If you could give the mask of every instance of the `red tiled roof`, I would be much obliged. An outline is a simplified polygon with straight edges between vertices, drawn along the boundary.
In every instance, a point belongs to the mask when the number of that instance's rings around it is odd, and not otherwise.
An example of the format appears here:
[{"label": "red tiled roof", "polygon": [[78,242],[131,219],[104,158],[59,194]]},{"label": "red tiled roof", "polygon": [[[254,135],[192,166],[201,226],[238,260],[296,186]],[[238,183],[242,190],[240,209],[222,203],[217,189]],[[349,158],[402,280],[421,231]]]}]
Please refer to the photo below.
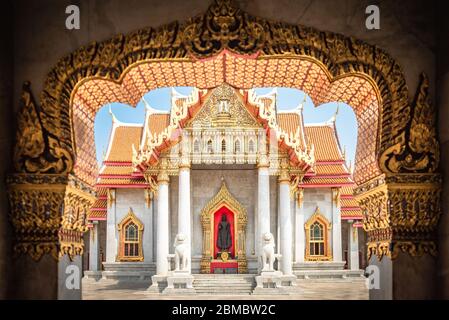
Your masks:
[{"label": "red tiled roof", "polygon": [[341,161],[342,157],[338,143],[335,130],[331,125],[319,125],[307,126],[307,124],[304,128],[308,143],[312,143],[315,147],[315,157],[316,161]]},{"label": "red tiled roof", "polygon": [[139,146],[142,132],[143,126],[132,126],[120,125],[113,129],[112,135],[112,139],[108,148],[108,152],[107,157],[104,161],[113,162],[132,162],[132,143],[137,147]]},{"label": "red tiled roof", "polygon": [[161,133],[166,127],[168,127],[170,119],[170,115],[168,114],[150,114],[149,116],[149,120],[148,124],[149,126],[150,132],[154,135]]}]

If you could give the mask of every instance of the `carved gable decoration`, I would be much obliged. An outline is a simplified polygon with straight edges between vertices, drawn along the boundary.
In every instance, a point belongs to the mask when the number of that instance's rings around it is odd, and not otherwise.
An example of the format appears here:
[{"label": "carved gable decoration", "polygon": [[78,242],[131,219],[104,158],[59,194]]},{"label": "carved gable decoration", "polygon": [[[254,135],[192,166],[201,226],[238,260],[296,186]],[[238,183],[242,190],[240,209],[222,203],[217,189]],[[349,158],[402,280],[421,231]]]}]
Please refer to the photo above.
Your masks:
[{"label": "carved gable decoration", "polygon": [[234,88],[224,83],[213,90],[200,110],[188,124],[189,127],[199,127],[203,128],[212,127],[260,127],[260,125],[254,117],[249,113],[244,104],[238,96]]}]

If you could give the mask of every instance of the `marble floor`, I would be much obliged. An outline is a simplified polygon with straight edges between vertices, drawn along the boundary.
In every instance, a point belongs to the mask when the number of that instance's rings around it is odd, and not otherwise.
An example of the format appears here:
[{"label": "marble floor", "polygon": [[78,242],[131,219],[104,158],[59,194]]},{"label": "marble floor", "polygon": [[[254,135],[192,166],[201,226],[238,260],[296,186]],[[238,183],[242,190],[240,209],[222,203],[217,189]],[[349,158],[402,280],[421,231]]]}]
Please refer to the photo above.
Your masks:
[{"label": "marble floor", "polygon": [[254,295],[242,296],[220,296],[216,295],[212,296],[208,295],[173,296],[152,294],[146,291],[150,283],[142,282],[129,282],[125,283],[112,280],[101,280],[97,282],[91,279],[83,279],[82,291],[83,299],[88,300],[106,300],[110,299],[119,300],[152,300],[156,299],[173,300],[179,299],[200,300],[218,300],[222,299],[231,300],[240,300],[244,299],[257,300],[274,299],[287,300],[368,300],[368,292],[363,279],[355,279],[347,280],[339,279],[307,280],[298,280],[297,286],[291,295],[271,296]]}]

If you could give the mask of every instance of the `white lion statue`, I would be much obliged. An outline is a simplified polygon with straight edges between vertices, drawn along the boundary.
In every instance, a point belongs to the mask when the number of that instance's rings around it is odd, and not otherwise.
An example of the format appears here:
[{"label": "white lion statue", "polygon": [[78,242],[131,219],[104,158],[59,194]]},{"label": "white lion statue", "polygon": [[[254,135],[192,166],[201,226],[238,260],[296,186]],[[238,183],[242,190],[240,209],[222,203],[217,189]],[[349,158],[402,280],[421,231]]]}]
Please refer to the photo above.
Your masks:
[{"label": "white lion statue", "polygon": [[189,261],[188,262],[189,256],[189,252],[188,247],[187,238],[185,234],[179,233],[175,238],[174,246],[175,248],[175,271],[183,271],[187,270]]},{"label": "white lion statue", "polygon": [[274,271],[275,252],[274,248],[275,248],[274,238],[272,234],[270,233],[265,233],[263,236],[262,258],[262,267],[263,265],[262,271]]}]

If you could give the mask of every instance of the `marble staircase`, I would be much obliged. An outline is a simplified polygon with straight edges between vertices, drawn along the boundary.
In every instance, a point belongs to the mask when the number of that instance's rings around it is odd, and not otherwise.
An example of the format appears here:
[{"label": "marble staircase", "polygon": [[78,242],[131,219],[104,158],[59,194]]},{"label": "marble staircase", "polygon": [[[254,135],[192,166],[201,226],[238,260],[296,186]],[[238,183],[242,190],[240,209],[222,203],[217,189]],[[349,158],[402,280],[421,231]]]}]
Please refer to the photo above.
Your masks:
[{"label": "marble staircase", "polygon": [[255,287],[255,275],[249,274],[195,274],[194,279],[193,286],[197,294],[202,295],[250,295]]},{"label": "marble staircase", "polygon": [[300,279],[306,279],[304,280],[315,279],[323,280],[326,279],[363,279],[364,270],[352,270],[344,269],[345,262],[340,262],[327,261],[323,262],[313,262],[293,263],[293,273]]}]

